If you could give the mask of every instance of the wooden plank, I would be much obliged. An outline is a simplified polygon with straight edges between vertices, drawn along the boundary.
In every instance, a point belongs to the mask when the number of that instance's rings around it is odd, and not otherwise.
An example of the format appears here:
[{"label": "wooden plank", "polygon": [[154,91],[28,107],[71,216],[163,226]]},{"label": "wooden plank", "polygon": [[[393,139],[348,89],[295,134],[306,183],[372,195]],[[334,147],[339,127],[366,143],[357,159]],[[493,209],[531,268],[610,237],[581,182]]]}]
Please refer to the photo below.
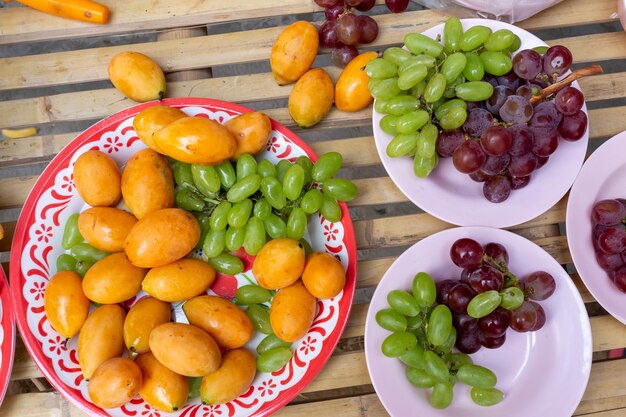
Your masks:
[{"label": "wooden plank", "polygon": [[590,2],[586,0],[566,0],[528,19],[515,24],[526,29],[538,29],[545,28],[570,27],[577,24],[590,24],[607,22],[615,19],[616,5],[614,1],[598,1]]}]

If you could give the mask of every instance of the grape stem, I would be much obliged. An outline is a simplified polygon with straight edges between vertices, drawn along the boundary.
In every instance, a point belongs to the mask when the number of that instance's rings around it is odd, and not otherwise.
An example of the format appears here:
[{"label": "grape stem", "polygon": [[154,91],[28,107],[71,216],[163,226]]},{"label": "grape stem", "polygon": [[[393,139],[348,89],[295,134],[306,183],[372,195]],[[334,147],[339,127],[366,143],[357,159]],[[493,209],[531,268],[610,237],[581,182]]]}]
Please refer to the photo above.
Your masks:
[{"label": "grape stem", "polygon": [[518,277],[511,272],[504,263],[497,262],[495,259],[483,253],[483,262],[484,262],[492,266],[501,272],[506,278],[506,280],[503,287],[506,288],[514,286],[519,286],[519,281]]},{"label": "grape stem", "polygon": [[586,76],[594,75],[603,73],[603,69],[600,65],[594,64],[574,71],[563,79],[541,90],[541,92],[537,95],[533,95],[529,101],[533,106],[545,98],[553,94],[570,85],[575,81]]}]

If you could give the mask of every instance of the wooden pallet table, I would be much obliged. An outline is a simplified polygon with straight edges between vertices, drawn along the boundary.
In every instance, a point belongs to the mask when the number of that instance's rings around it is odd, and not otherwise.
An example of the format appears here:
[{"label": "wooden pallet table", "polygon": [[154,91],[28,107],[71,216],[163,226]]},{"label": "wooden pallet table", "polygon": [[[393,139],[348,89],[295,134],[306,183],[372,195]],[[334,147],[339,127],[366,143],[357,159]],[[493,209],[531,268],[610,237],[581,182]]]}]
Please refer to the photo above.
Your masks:
[{"label": "wooden pallet table", "polygon": [[[370,108],[354,113],[343,113],[335,109],[320,124],[309,130],[298,129],[288,115],[285,103],[292,86],[278,87],[269,72],[270,47],[286,23],[301,19],[320,22],[324,16],[311,0],[274,0],[234,2],[220,0],[155,2],[101,0],[112,9],[111,23],[101,26],[55,18],[23,7],[0,7],[0,128],[39,127],[39,136],[17,139],[0,138],[0,221],[7,235],[0,243],[0,259],[8,275],[11,240],[20,209],[39,174],[60,149],[91,123],[134,104],[112,87],[107,76],[107,63],[116,52],[134,49],[154,58],[168,74],[168,97],[208,97],[235,102],[263,111],[299,134],[318,153],[335,150],[344,154],[346,174],[354,177],[361,194],[351,205],[359,255],[357,293],[349,323],[336,350],[324,369],[302,393],[275,415],[284,416],[387,416],[372,387],[365,363],[363,336],[368,301],[386,269],[404,249],[423,238],[451,226],[417,209],[395,186],[382,167],[373,142]],[[626,129],[626,36],[616,19],[616,0],[565,0],[560,4],[518,25],[540,36],[550,44],[563,44],[572,50],[576,64],[602,63],[606,73],[580,81],[590,109],[590,153],[606,139]],[[600,308],[574,272],[570,275],[580,291],[590,315],[594,357],[589,385],[576,411],[575,416],[614,417],[626,415],[626,358],[613,352],[626,347],[626,328]],[[50,387],[18,338],[10,389],[0,409],[0,417],[79,416],[85,415]],[[569,270],[574,271],[563,226],[567,196],[540,217],[510,229],[540,245]],[[400,43],[407,31],[422,31],[445,20],[444,15],[412,5],[412,11],[391,15],[380,0],[374,11],[381,35],[368,49],[380,50]],[[315,65],[326,67],[336,80],[340,70],[330,66],[327,50],[322,50]]]}]

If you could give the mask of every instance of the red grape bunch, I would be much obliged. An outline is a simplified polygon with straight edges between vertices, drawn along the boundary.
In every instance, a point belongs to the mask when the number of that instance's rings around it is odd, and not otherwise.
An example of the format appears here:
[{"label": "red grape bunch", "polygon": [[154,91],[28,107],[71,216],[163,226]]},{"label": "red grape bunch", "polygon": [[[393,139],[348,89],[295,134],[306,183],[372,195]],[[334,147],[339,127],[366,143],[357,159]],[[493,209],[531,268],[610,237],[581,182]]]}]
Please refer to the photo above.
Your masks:
[{"label": "red grape bunch", "polygon": [[509,255],[505,247],[499,243],[491,242],[483,246],[475,240],[468,238],[461,238],[454,242],[450,250],[450,256],[453,263],[462,269],[459,279],[448,279],[439,282],[437,286],[437,302],[449,306],[453,316],[453,323],[457,333],[456,346],[459,351],[469,354],[476,352],[483,346],[487,348],[497,348],[505,344],[506,332],[509,327],[518,332],[536,331],[542,328],[546,320],[545,311],[537,301],[543,301],[554,293],[556,286],[554,278],[545,271],[536,271],[519,279],[508,270]]},{"label": "red grape bunch", "polygon": [[593,234],[593,243],[596,259],[600,267],[608,273],[609,277],[620,291],[626,292],[626,199],[607,199],[596,202],[592,209],[591,215]]}]

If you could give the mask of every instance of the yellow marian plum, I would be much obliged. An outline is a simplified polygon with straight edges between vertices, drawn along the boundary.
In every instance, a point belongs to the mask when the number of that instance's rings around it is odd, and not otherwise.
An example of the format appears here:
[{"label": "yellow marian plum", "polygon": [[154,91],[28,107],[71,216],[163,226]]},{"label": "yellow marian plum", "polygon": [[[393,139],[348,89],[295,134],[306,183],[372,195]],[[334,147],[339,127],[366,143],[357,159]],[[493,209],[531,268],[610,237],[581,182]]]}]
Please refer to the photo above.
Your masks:
[{"label": "yellow marian plum", "polygon": [[294,283],[301,276],[305,263],[305,254],[303,245],[299,242],[295,240],[287,238],[277,238],[266,243],[257,255],[253,263],[252,271],[259,285],[264,288],[273,290],[286,287]]},{"label": "yellow marian plum", "polygon": [[192,298],[205,292],[213,282],[217,273],[214,268],[205,261],[189,258],[184,258],[169,264],[151,269],[146,276],[142,284],[142,289],[156,299],[168,302],[181,302]]},{"label": "yellow marian plum", "polygon": [[237,148],[232,158],[236,160],[243,154],[256,154],[262,151],[266,146],[270,137],[272,129],[270,118],[265,113],[259,112],[248,112],[235,117],[224,123],[224,125],[231,133],[235,138],[237,142]]},{"label": "yellow marian plum", "polygon": [[86,203],[94,207],[101,206],[114,206],[118,203],[122,196],[121,189],[121,177],[119,169],[117,165],[113,159],[104,153],[96,150],[89,150],[78,157],[74,165],[73,175],[76,188],[79,194]]},{"label": "yellow marian plum", "polygon": [[78,332],[87,318],[90,306],[90,301],[85,295],[82,288],[82,280],[77,274],[71,271],[62,271],[55,274],[49,281],[44,296],[44,307],[46,315],[52,327],[62,336],[66,338],[71,338]]},{"label": "yellow marian plum", "polygon": [[137,221],[135,217],[126,211],[111,207],[94,207],[81,212],[78,219],[78,227],[81,234],[88,243],[98,249],[108,252],[118,252],[123,250],[125,238],[132,227]]},{"label": "yellow marian plum", "polygon": [[365,65],[370,61],[378,57],[378,53],[371,51],[360,54],[350,61],[343,70],[335,86],[335,105],[339,110],[347,112],[355,112],[368,106],[373,100],[368,88],[369,78],[364,70]]},{"label": "yellow marian plum", "polygon": [[134,117],[133,126],[139,138],[150,148],[160,153],[160,151],[153,142],[153,134],[160,130],[172,122],[176,120],[187,116],[184,112],[176,108],[168,106],[156,105],[143,110]]},{"label": "yellow marian plum", "polygon": [[103,363],[97,368],[88,384],[88,390],[91,401],[98,406],[104,408],[114,408],[122,406],[132,399],[139,391],[142,385],[142,372],[138,365],[131,359],[118,357],[109,359]]},{"label": "yellow marian plum", "polygon": [[123,330],[123,336],[126,346],[131,352],[138,353],[144,353],[149,351],[149,336],[153,328],[163,323],[169,322],[171,318],[170,304],[151,297],[145,297],[140,300],[130,308],[125,318]]},{"label": "yellow marian plum", "polygon": [[96,262],[86,273],[82,282],[83,291],[88,298],[93,301],[100,304],[113,304],[125,301],[135,296],[141,290],[141,283],[148,270],[135,266],[130,262],[124,252],[119,252],[110,255]]},{"label": "yellow marian plum", "polygon": [[189,387],[188,378],[172,371],[160,363],[150,351],[139,355],[135,358],[135,362],[141,369],[143,378],[143,382],[139,394],[145,401],[153,407],[166,412],[173,412],[182,408],[187,400],[189,392]]},{"label": "yellow marian plum", "polygon": [[345,286],[346,278],[346,274],[343,266],[340,261],[330,254],[323,252],[318,252],[312,254],[307,257],[305,267],[302,276],[303,283],[309,292],[317,298],[322,299],[332,298],[340,293]]},{"label": "yellow marian plum", "polygon": [[292,83],[298,80],[311,66],[317,54],[319,45],[319,36],[316,28],[311,23],[304,21],[297,21],[285,28],[273,45],[270,57],[270,63],[273,76],[279,85],[284,85]]},{"label": "yellow marian plum", "polygon": [[326,71],[320,68],[315,68],[308,71],[298,80],[289,96],[288,107],[291,116],[298,126],[305,128],[311,127],[323,119],[331,109],[334,98],[334,85],[332,80]]},{"label": "yellow marian plum", "polygon": [[280,339],[287,342],[294,342],[304,336],[308,331],[314,319],[316,310],[316,300],[314,296],[310,294],[302,282],[299,280],[290,286],[279,290],[274,297],[270,309],[270,321],[273,332]]},{"label": "yellow marian plum", "polygon": [[252,383],[256,374],[256,360],[253,354],[244,348],[240,348],[227,351],[224,355],[221,367],[216,371],[205,376],[202,380],[200,390],[200,398],[204,404],[222,404],[233,400],[238,397],[246,391]]},{"label": "yellow marian plum", "polygon": [[163,98],[166,90],[166,84],[164,75],[160,67],[150,57],[138,52],[121,52],[114,56],[109,63],[108,71],[109,77],[114,86],[123,94],[132,100],[139,102],[144,102]]}]

